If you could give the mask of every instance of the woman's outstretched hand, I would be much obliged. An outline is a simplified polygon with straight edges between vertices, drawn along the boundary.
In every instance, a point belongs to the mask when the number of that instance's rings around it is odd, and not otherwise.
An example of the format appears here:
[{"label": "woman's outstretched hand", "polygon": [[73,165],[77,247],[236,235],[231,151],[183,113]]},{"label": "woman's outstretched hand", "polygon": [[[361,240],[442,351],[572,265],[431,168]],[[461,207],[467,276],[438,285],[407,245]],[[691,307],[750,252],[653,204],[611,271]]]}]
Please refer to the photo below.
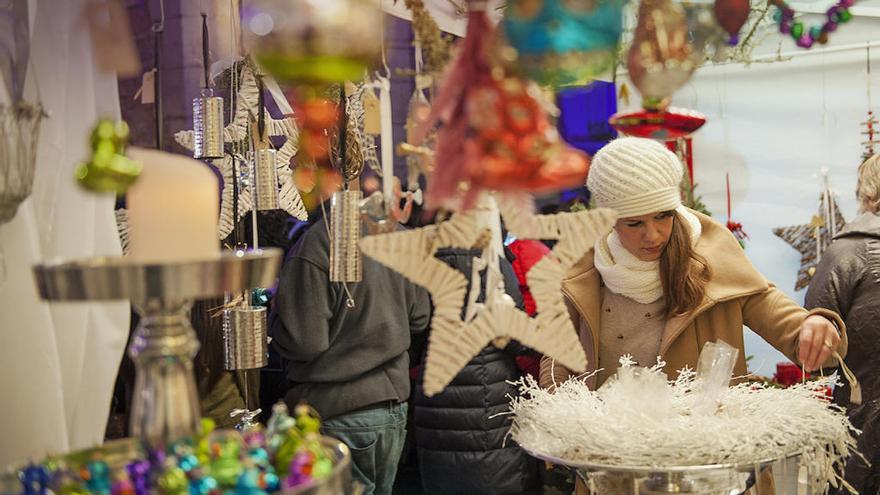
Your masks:
[{"label": "woman's outstretched hand", "polygon": [[811,315],[806,318],[800,328],[798,358],[806,371],[814,371],[821,367],[838,348],[840,341],[839,333],[833,324],[827,319],[818,315]]}]

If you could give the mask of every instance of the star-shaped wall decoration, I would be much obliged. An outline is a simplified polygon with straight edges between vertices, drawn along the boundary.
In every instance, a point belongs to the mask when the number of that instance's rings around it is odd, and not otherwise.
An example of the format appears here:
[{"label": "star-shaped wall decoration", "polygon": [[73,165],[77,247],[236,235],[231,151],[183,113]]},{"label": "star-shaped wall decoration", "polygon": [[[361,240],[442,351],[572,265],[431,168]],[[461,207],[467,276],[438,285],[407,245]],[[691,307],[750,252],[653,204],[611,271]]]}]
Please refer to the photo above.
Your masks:
[{"label": "star-shaped wall decoration", "polygon": [[834,197],[828,189],[821,194],[818,214],[813,216],[810,223],[773,229],[774,234],[781,238],[802,254],[795,290],[800,290],[807,287],[814,272],[821,258],[821,254],[830,244],[834,235],[844,227],[845,221]]},{"label": "star-shaped wall decoration", "polygon": [[[307,214],[300,195],[295,185],[290,160],[297,152],[298,132],[293,118],[289,116],[279,119],[272,118],[266,108],[259,109],[259,87],[254,69],[250,62],[243,62],[239,76],[241,80],[235,103],[235,110],[232,122],[225,127],[223,134],[224,143],[239,143],[249,138],[248,129],[252,117],[256,118],[258,111],[264,111],[267,135],[271,137],[285,137],[284,144],[276,150],[276,171],[279,185],[278,206],[289,214],[301,220],[307,220]],[[228,152],[222,159],[212,160],[211,164],[221,172],[224,185],[221,200],[221,209],[218,230],[219,239],[224,239],[232,232],[235,222],[233,218],[233,189],[225,186],[233,183],[234,159]],[[253,204],[250,187],[245,185],[240,188],[238,200],[239,219],[252,210]],[[183,147],[193,151],[194,145],[194,133],[191,129],[175,133],[175,140]],[[229,70],[237,70],[238,63]]]},{"label": "star-shaped wall decoration", "polygon": [[493,297],[491,288],[487,286],[487,300],[471,321],[463,321],[461,317],[468,281],[465,275],[442,262],[434,256],[440,247],[471,248],[484,233],[471,212],[462,213],[443,223],[414,230],[369,236],[359,241],[363,253],[427,289],[435,307],[432,320],[425,368],[423,390],[428,397],[441,392],[470,360],[491,342],[510,338],[553,358],[569,369],[580,371],[586,370],[586,357],[564,303],[561,287],[563,278],[570,267],[579,260],[600,235],[607,233],[616,217],[609,209],[541,216],[523,212],[521,202],[509,201],[503,204],[517,211],[501,211],[511,231],[527,234],[522,238],[559,239],[555,249],[531,269],[527,276],[538,305],[539,316],[532,318],[514,306],[507,297]]}]

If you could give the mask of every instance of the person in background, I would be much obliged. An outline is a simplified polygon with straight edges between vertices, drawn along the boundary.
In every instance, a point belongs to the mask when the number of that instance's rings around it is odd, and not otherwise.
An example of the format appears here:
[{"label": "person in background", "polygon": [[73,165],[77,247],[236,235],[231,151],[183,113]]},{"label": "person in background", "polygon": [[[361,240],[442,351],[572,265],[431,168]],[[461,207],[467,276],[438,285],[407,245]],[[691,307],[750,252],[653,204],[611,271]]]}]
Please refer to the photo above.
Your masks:
[{"label": "person in background", "polygon": [[[880,494],[880,155],[874,155],[859,165],[856,192],[861,213],[842,230],[824,252],[811,280],[806,297],[806,308],[824,307],[839,313],[845,321],[850,344],[845,362],[852,370],[861,385],[862,403],[857,405],[850,402],[850,386],[847,382],[834,389],[834,403],[844,406],[853,425],[862,432],[857,441],[858,452],[865,457],[851,456],[845,469],[845,480],[861,494],[870,495]],[[842,487],[838,493],[844,493]]]},{"label": "person in background", "polygon": [[329,239],[327,222],[322,218],[305,231],[282,268],[274,303],[276,316],[269,327],[273,345],[283,359],[287,381],[286,404],[292,409],[301,401],[313,406],[323,419],[322,433],[345,442],[351,450],[354,478],[364,486],[364,494],[387,495],[391,493],[404,440],[410,387],[408,350],[412,334],[424,331],[429,325],[431,305],[427,291],[411,283],[402,276],[367,257],[362,258],[362,282],[343,284],[329,282]]},{"label": "person in background", "polygon": [[[424,493],[431,495],[528,495],[541,493],[537,462],[510,440],[505,441],[512,419],[503,413],[508,410],[510,399],[517,396],[517,389],[512,383],[524,375],[517,365],[516,358],[529,351],[515,341],[487,345],[464,367],[443,391],[431,397],[424,396],[420,375],[413,396],[415,440],[421,483]],[[472,249],[442,248],[435,254],[438,259],[470,278],[474,259],[483,255],[482,246]],[[518,308],[523,309],[523,302],[513,270],[508,260],[502,257],[499,261],[507,295],[511,297]],[[486,291],[486,270],[480,273],[479,302],[484,302]]]},{"label": "person in background", "polygon": [[[589,362],[586,383],[594,389],[616,373],[621,355],[630,354],[639,365],[652,366],[661,358],[671,379],[684,367],[697,368],[700,351],[706,343],[721,340],[740,350],[732,375],[743,376],[747,373],[743,339],[743,325],[748,326],[782,353],[809,370],[835,365],[831,353],[846,351],[845,324],[834,311],[818,307],[808,311],[789,299],[753,267],[729,229],[709,217],[682,207],[679,187],[684,169],[677,156],[660,143],[649,139],[626,137],[612,141],[593,156],[587,186],[598,206],[616,210],[619,217],[611,233],[602,237],[568,273],[561,287]],[[541,385],[549,388],[573,375],[563,367],[545,356],[541,364]]]},{"label": "person in background", "polygon": [[[507,239],[506,251],[518,284],[519,290],[522,296],[525,312],[532,317],[536,316],[537,310],[535,301],[527,282],[527,273],[538,261],[550,252],[549,248],[540,241],[528,239],[517,239],[508,234]],[[540,354],[533,352],[528,352],[516,357],[517,364],[521,370],[537,378],[539,373]]]}]

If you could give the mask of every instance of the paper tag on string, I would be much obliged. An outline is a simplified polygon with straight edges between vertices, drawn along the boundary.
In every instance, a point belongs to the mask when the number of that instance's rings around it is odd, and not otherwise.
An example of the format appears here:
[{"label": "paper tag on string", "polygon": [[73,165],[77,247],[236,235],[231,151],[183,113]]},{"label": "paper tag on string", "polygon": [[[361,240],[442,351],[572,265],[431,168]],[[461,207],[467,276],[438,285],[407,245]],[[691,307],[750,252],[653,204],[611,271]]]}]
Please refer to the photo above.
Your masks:
[{"label": "paper tag on string", "polygon": [[139,100],[143,104],[147,104],[154,103],[155,99],[155,78],[156,70],[152,68],[152,70],[145,72],[142,77],[142,82],[140,87],[133,97],[134,100]]},{"label": "paper tag on string", "polygon": [[96,64],[101,72],[115,72],[117,76],[123,78],[136,76],[141,70],[140,60],[130,26],[126,8],[120,0],[89,0],[83,8],[83,15],[88,26]]},{"label": "paper tag on string", "polygon": [[378,135],[381,134],[381,120],[380,103],[379,99],[371,89],[364,92],[363,100],[364,116],[364,132],[374,135]]},{"label": "paper tag on string", "polygon": [[415,77],[415,84],[416,88],[421,90],[430,88],[433,84],[433,77],[428,74],[417,74]]}]

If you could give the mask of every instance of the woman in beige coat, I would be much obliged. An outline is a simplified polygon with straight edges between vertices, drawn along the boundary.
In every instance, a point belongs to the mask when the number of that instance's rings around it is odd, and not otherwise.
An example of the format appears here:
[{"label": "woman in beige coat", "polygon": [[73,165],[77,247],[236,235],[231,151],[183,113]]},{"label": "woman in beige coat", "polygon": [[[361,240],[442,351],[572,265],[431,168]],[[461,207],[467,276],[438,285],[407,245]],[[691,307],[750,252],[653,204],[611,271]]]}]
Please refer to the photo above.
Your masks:
[{"label": "woman in beige coat", "polygon": [[[721,339],[740,350],[734,376],[746,375],[742,325],[748,326],[786,356],[810,370],[832,365],[833,350],[843,354],[846,347],[844,324],[836,313],[818,307],[809,312],[789,299],[754,268],[731,233],[725,227],[706,216],[682,207],[679,190],[683,169],[678,157],[656,141],[638,138],[620,138],[606,145],[593,159],[587,185],[598,206],[617,210],[619,218],[613,230],[598,242],[569,273],[562,288],[589,362],[589,371],[599,371],[586,379],[595,388],[616,372],[620,356],[630,354],[640,365],[651,366],[660,358],[670,379],[686,366],[695,370],[703,344]],[[547,388],[571,376],[571,372],[545,358],[541,370],[541,384]]]}]

